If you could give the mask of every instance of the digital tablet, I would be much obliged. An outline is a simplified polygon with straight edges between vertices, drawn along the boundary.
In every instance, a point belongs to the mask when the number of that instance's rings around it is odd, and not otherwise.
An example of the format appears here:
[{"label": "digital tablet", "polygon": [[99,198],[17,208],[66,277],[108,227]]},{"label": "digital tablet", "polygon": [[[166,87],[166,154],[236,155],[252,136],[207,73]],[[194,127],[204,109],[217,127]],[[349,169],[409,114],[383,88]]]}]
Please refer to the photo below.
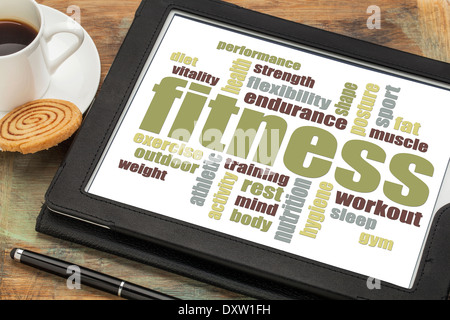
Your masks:
[{"label": "digital tablet", "polygon": [[[364,298],[402,298],[447,297],[449,281],[448,257],[432,262],[441,274],[430,274],[426,261],[442,216],[448,216],[444,209],[450,200],[447,172],[450,154],[446,129],[450,111],[449,65],[275,18],[216,1],[151,1],[144,1],[97,99],[89,112],[68,156],[47,193],[46,205],[50,211],[103,227],[115,233],[134,237],[258,277],[327,297]],[[444,241],[440,255],[448,255],[449,243]]]}]

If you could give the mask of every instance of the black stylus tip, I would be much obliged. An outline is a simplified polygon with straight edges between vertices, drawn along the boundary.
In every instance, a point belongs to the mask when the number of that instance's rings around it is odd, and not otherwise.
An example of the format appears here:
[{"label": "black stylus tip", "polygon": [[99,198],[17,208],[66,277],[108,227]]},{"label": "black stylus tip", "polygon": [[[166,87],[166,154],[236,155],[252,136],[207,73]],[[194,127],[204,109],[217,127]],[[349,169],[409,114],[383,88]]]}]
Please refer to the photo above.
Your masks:
[{"label": "black stylus tip", "polygon": [[15,248],[11,250],[10,255],[13,260],[14,258],[15,253],[17,249],[17,248]]}]

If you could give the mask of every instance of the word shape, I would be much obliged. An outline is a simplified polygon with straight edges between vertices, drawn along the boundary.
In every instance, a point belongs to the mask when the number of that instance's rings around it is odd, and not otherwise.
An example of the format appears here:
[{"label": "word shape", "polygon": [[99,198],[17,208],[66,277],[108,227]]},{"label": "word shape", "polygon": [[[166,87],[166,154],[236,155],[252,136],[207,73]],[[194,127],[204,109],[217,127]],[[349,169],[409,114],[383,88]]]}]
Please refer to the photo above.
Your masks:
[{"label": "word shape", "polygon": [[341,100],[336,104],[335,105],[335,112],[337,115],[348,116],[350,108],[351,108],[353,102],[356,97],[356,91],[358,87],[356,84],[354,84],[347,82],[345,85],[339,100]]}]

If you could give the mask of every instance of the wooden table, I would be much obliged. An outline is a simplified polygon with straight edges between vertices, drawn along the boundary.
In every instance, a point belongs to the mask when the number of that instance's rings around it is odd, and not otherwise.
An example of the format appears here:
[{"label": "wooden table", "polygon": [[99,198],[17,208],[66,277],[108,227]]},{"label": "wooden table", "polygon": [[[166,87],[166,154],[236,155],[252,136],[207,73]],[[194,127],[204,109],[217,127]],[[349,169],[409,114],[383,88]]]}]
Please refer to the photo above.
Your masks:
[{"label": "wooden table", "polygon": [[[67,289],[64,280],[13,262],[8,255],[12,247],[24,247],[76,263],[185,299],[247,299],[247,297],[148,266],[37,233],[34,229],[36,219],[47,189],[70,144],[70,140],[49,150],[30,155],[0,152],[0,299],[118,299],[111,295],[85,287],[81,291]],[[331,0],[327,1],[315,0],[226,0],[240,6],[341,34],[450,63],[450,2],[446,0],[401,0],[397,1],[381,0],[377,1]],[[80,9],[81,24],[92,37],[98,49],[102,64],[102,82],[126,34],[140,0],[37,0],[42,4],[52,7],[71,16],[77,13],[69,8],[75,5]],[[375,2],[381,10],[381,29],[368,29],[366,22],[370,15],[365,11]]]}]

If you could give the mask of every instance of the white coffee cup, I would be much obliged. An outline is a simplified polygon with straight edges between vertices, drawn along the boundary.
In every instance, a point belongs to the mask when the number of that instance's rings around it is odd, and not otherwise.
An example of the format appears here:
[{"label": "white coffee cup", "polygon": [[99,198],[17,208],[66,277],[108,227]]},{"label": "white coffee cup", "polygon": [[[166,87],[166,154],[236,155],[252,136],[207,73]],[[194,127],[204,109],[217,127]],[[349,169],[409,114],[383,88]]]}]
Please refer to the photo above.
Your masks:
[{"label": "white coffee cup", "polygon": [[[13,20],[25,23],[35,28],[38,33],[34,40],[26,47],[19,51],[8,55],[0,56],[0,112],[8,112],[16,107],[33,100],[41,98],[46,92],[49,86],[52,74],[57,70],[60,65],[79,49],[84,39],[84,32],[82,28],[73,21],[73,23],[64,23],[53,25],[46,25],[40,5],[33,0],[0,0],[0,20]],[[47,44],[55,34],[63,32],[74,34],[74,42],[56,58],[49,52]]]}]

